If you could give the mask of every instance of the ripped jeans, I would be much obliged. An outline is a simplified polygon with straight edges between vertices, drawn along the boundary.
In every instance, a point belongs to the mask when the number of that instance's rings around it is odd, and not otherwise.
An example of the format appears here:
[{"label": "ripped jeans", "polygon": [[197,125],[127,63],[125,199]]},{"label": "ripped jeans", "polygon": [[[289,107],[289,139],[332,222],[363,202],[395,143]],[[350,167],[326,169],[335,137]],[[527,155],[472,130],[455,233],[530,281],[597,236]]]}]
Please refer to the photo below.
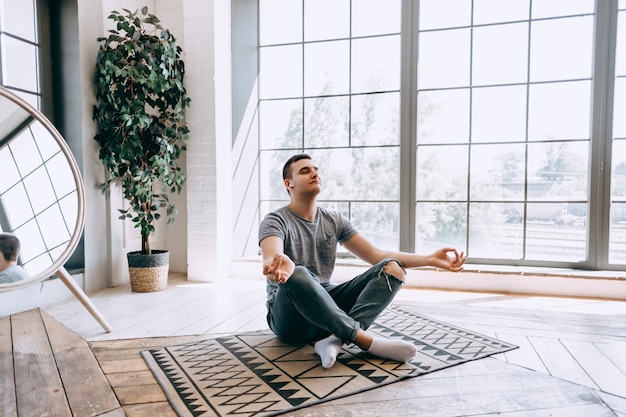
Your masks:
[{"label": "ripped jeans", "polygon": [[403,284],[402,280],[382,270],[388,262],[396,262],[404,269],[398,260],[392,259],[385,259],[351,280],[340,284],[328,283],[320,283],[319,279],[303,266],[297,266],[293,274],[286,283],[278,286],[268,296],[267,306],[268,310],[267,319],[269,326],[281,341],[288,343],[307,343],[316,341],[333,334],[346,343],[355,339],[359,327],[365,331],[391,302]]}]

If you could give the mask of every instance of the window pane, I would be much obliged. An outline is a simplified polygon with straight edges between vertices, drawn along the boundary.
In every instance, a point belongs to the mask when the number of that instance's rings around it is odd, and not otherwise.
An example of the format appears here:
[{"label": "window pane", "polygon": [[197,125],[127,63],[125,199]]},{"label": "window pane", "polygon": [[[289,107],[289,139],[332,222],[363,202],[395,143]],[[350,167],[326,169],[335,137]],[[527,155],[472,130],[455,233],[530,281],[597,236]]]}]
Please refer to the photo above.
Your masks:
[{"label": "window pane", "polygon": [[[28,245],[23,245],[20,254],[21,259],[25,264],[25,268],[29,271],[28,264],[29,262],[46,252],[46,248],[38,226],[36,220],[32,219],[27,223],[13,231],[20,241],[29,242]],[[41,271],[41,269],[33,269],[36,271]]]},{"label": "window pane", "polygon": [[474,10],[473,21],[475,25],[502,22],[506,22],[524,20],[528,19],[530,9],[529,4],[529,0],[509,0],[505,1],[499,0],[474,0]]},{"label": "window pane", "polygon": [[356,146],[368,145],[366,146],[380,145],[399,144],[400,138],[399,130],[400,98],[399,93],[385,93],[381,94],[371,94],[352,96],[351,117],[351,128],[352,144]]},{"label": "window pane", "polygon": [[532,144],[528,146],[528,198],[534,200],[555,200],[559,201],[574,200],[587,200],[587,177],[589,150],[589,142],[563,142]]},{"label": "window pane", "polygon": [[590,93],[591,88],[589,80],[588,81],[571,82],[548,84],[531,85],[529,101],[529,129],[528,136],[529,140],[589,138],[590,134]]},{"label": "window pane", "polygon": [[352,0],[352,36],[355,37],[399,33],[401,29],[401,0]]},{"label": "window pane", "polygon": [[8,190],[2,197],[2,202],[7,214],[9,223],[12,229],[19,227],[34,216],[28,198],[28,196],[22,182]]},{"label": "window pane", "polygon": [[287,148],[294,148],[302,145],[303,124],[302,107],[302,99],[295,100],[284,100],[262,101],[260,105],[259,113],[260,117],[260,144],[262,149]]},{"label": "window pane", "polygon": [[347,38],[350,34],[350,0],[304,0],[304,41],[322,40],[340,38]]},{"label": "window pane", "polygon": [[333,41],[331,42],[322,42],[309,44],[305,44],[305,70],[304,74],[305,96],[310,96],[336,94],[344,94],[349,92],[349,78],[350,74],[349,65],[349,41]]},{"label": "window pane", "polygon": [[69,241],[71,235],[68,231],[61,212],[58,205],[55,204],[39,215],[37,219],[40,224],[44,224],[47,226],[41,229],[45,243],[48,248],[55,248]]},{"label": "window pane", "polygon": [[468,154],[468,146],[419,146],[417,154],[417,199],[434,201],[459,200],[467,200]]},{"label": "window pane", "polygon": [[619,263],[626,264],[626,203],[614,203],[611,205],[610,222],[609,260],[609,263]]},{"label": "window pane", "polygon": [[501,87],[478,88],[473,90],[472,99],[472,142],[493,142],[524,141],[526,128],[526,86],[509,86]]},{"label": "window pane", "polygon": [[394,250],[399,250],[399,207],[398,203],[391,203],[372,202],[368,203],[351,203],[351,219],[357,230],[363,230],[362,234],[375,245],[381,249]]},{"label": "window pane", "polygon": [[[24,179],[24,187],[28,190],[30,202],[35,213],[39,213],[50,206],[52,204],[56,202],[56,200],[50,180],[44,167],[42,166],[26,177]],[[70,178],[74,179],[71,175]]]},{"label": "window pane", "polygon": [[50,159],[54,155],[60,152],[59,146],[55,139],[51,134],[49,130],[43,126],[44,125],[37,121],[30,124],[29,128],[33,137],[36,138],[36,145],[40,154],[44,161]]},{"label": "window pane", "polygon": [[[283,150],[279,151],[261,151],[260,156],[259,168],[260,182],[260,196],[261,200],[289,200],[289,196],[283,184],[282,173],[282,169],[285,162],[293,155],[300,152],[292,150]],[[280,206],[285,204],[278,204]]]},{"label": "window pane", "polygon": [[614,200],[626,201],[626,140],[614,140],[612,152],[612,161],[611,166],[612,170],[611,181],[611,199]]},{"label": "window pane", "polygon": [[302,40],[302,4],[300,1],[286,0],[260,0],[259,7],[259,36],[261,45],[285,43],[297,42]]},{"label": "window pane", "polygon": [[471,22],[471,8],[472,4],[471,0],[421,0],[419,8],[419,26],[420,30],[443,28],[462,26],[468,26]]},{"label": "window pane", "polygon": [[520,200],[524,199],[525,157],[526,146],[522,144],[516,145],[490,145],[472,146],[470,172],[470,197],[471,201],[490,200]]},{"label": "window pane", "polygon": [[34,2],[31,0],[5,0],[0,2],[0,15],[2,31],[10,33],[16,36],[31,42],[36,42],[35,17]]},{"label": "window pane", "polygon": [[39,92],[38,79],[37,69],[38,71],[37,50],[36,46],[29,44],[1,34],[0,37],[0,50],[2,54],[2,79],[3,85],[22,89],[33,92]]},{"label": "window pane", "polygon": [[260,49],[260,98],[282,98],[298,96],[302,94],[302,45],[291,45],[293,46],[267,47]]},{"label": "window pane", "polygon": [[[615,90],[613,114],[616,115],[622,115],[626,114],[626,78],[619,78],[615,80]],[[626,138],[626,117],[613,117],[613,136],[616,138]]]},{"label": "window pane", "polygon": [[478,28],[474,28],[473,52],[472,85],[478,85],[527,82],[528,44],[528,23],[521,23]]},{"label": "window pane", "polygon": [[539,1],[532,1],[532,17],[535,19],[540,18],[572,15],[590,13],[594,13],[594,0],[561,0]]},{"label": "window pane", "polygon": [[353,200],[398,201],[399,196],[399,150],[396,146],[388,148],[359,148],[320,150],[312,150],[308,153],[314,158],[320,169],[320,175],[322,179],[322,193],[319,197],[326,200],[346,201]]},{"label": "window pane", "polygon": [[400,36],[386,36],[381,37],[361,39],[352,41],[352,93],[373,92],[395,90],[400,90]]},{"label": "window pane", "polygon": [[32,137],[30,130],[25,129],[10,143],[9,148],[10,148],[22,178],[27,175],[43,163],[42,161],[35,143]]},{"label": "window pane", "polygon": [[616,67],[615,71],[617,76],[622,76],[626,75],[626,11],[620,11],[618,14],[617,41],[615,61],[616,61]]},{"label": "window pane", "polygon": [[418,144],[462,142],[469,142],[469,89],[463,89],[461,90],[429,91],[419,92],[417,101],[418,113]]},{"label": "window pane", "polygon": [[542,204],[528,204],[528,218],[526,252],[526,258],[532,260],[581,262],[585,260],[586,236],[586,227],[585,223],[587,204],[544,203]]},{"label": "window pane", "polygon": [[349,97],[344,96],[342,97],[337,97],[313,99],[305,99],[304,104],[305,108],[304,125],[304,139],[305,147],[309,148],[324,147],[339,147],[348,146],[349,138],[348,128],[349,114]]},{"label": "window pane", "polygon": [[580,17],[533,22],[531,29],[531,58],[530,77],[531,81],[546,81],[566,79],[591,78],[592,62],[593,26],[593,16]]},{"label": "window pane", "polygon": [[57,195],[55,199],[60,198],[70,193],[75,191],[76,187],[73,174],[64,154],[59,153],[46,163],[46,175],[49,175],[51,182],[54,188],[54,193]]},{"label": "window pane", "polygon": [[463,251],[465,250],[466,241],[465,239],[467,227],[466,223],[467,215],[467,207],[466,203],[418,203],[416,206],[416,253],[430,253],[445,246],[451,246]]},{"label": "window pane", "polygon": [[421,33],[419,37],[418,60],[419,64],[418,75],[418,85],[420,89],[465,86],[469,85],[470,63],[470,29],[465,29]]},{"label": "window pane", "polygon": [[[523,258],[523,248],[524,244],[523,225],[519,211],[523,212],[523,207],[520,203],[512,208],[499,203],[471,203],[470,209],[469,244],[466,255],[476,258],[519,259]],[[517,215],[510,214],[515,212]]]}]

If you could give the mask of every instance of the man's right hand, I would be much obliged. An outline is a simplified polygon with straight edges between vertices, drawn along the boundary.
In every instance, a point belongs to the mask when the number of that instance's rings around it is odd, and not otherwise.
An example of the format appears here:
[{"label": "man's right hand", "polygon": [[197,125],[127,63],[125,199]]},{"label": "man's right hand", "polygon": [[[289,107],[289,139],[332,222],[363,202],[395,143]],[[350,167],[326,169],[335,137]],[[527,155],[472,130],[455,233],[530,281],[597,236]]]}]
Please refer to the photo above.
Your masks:
[{"label": "man's right hand", "polygon": [[286,283],[289,278],[293,273],[295,269],[295,264],[288,256],[283,253],[276,253],[272,258],[264,262],[263,269],[263,273],[270,281],[277,282],[282,284]]}]

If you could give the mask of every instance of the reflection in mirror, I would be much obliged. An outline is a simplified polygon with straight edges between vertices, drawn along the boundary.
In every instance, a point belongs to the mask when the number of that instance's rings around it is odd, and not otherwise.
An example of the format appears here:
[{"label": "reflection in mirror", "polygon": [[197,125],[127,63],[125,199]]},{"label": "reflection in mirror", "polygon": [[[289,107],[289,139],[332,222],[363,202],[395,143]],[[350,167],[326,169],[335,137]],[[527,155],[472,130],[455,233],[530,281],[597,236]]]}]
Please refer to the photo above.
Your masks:
[{"label": "reflection in mirror", "polygon": [[12,233],[18,237],[21,243],[21,250],[18,262],[33,279],[46,279],[41,274],[52,266],[67,249],[76,228],[78,220],[78,203],[77,183],[69,161],[51,130],[25,108],[5,97],[0,97],[0,164],[2,171],[0,178],[0,231]]},{"label": "reflection in mirror", "polygon": [[82,234],[84,219],[84,192],[82,180],[75,160],[63,138],[49,120],[24,100],[3,87],[0,88],[0,232],[14,235],[19,239],[21,248],[17,262],[27,274],[28,278],[8,283],[0,283],[0,292],[17,290],[56,275],[99,323],[107,333],[112,331],[109,324],[63,266],[74,251]]},{"label": "reflection in mirror", "polygon": [[[4,88],[0,88],[0,166],[2,170],[0,177],[0,232],[11,232],[20,240],[21,248],[17,263],[25,269],[30,278],[28,283],[39,281],[54,275],[72,253],[81,234],[83,223],[82,200],[83,196],[82,183],[76,164],[62,137],[44,116],[21,99]],[[0,285],[1,292],[7,285]]]}]

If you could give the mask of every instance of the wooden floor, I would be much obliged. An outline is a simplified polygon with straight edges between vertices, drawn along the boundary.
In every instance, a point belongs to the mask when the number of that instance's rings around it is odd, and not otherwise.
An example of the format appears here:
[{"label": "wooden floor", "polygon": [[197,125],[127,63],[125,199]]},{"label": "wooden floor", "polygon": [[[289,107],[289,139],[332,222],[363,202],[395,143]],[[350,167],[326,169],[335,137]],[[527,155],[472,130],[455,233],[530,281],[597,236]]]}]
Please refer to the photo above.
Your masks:
[{"label": "wooden floor", "polygon": [[[429,416],[501,416],[626,417],[626,302],[429,291],[403,288],[394,304],[407,306],[425,315],[517,344],[520,348],[494,357],[464,364],[353,396],[307,408],[287,415],[296,416]],[[199,339],[202,335],[265,329],[264,282],[252,280],[231,280],[218,284],[190,283],[180,276],[172,276],[167,291],[147,294],[132,293],[128,287],[102,290],[89,296],[115,330],[107,335],[77,300],[69,300],[0,319],[0,417],[67,416],[145,417],[176,416],[138,352],[143,349]],[[56,401],[52,404],[40,404],[44,389]],[[7,406],[12,391],[15,411]],[[15,369],[14,376],[9,376],[5,369]]]}]

